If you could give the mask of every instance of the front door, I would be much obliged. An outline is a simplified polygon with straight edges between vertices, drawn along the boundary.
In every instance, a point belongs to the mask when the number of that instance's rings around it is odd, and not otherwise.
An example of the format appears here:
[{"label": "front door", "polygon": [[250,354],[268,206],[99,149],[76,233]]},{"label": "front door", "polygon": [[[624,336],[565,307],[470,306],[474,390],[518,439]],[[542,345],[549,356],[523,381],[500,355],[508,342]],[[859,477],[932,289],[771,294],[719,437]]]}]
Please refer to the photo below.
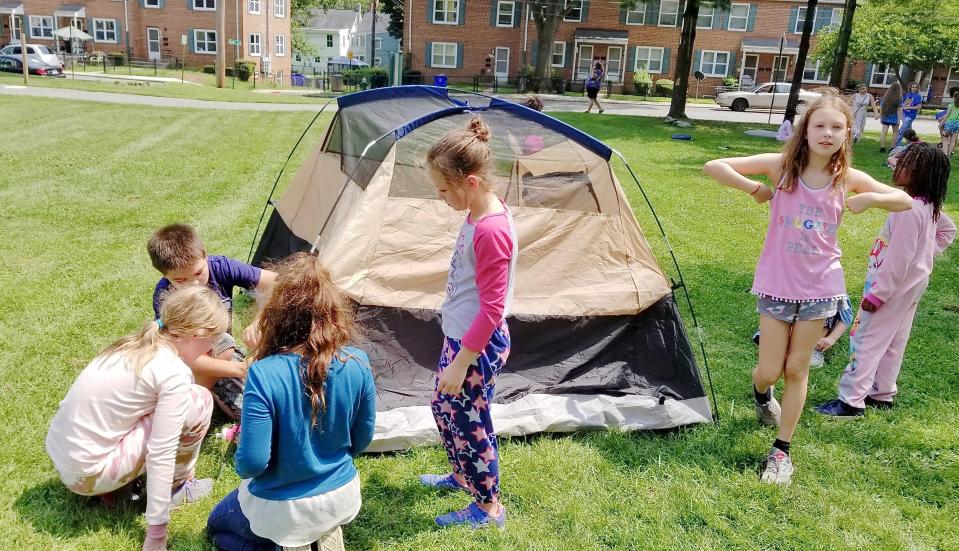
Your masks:
[{"label": "front door", "polygon": [[607,53],[607,63],[606,67],[607,73],[606,79],[614,82],[618,82],[622,81],[623,49],[621,46],[609,46]]},{"label": "front door", "polygon": [[505,84],[509,74],[509,59],[510,49],[507,47],[495,47],[494,74],[499,84]]},{"label": "front door", "polygon": [[153,27],[147,27],[147,35],[148,57],[149,60],[161,60],[160,41],[160,29]]},{"label": "front door", "polygon": [[593,46],[584,44],[579,47],[577,63],[575,80],[584,80],[590,76],[593,57]]},{"label": "front door", "polygon": [[773,75],[773,82],[785,82],[789,73],[789,56],[774,56]]}]

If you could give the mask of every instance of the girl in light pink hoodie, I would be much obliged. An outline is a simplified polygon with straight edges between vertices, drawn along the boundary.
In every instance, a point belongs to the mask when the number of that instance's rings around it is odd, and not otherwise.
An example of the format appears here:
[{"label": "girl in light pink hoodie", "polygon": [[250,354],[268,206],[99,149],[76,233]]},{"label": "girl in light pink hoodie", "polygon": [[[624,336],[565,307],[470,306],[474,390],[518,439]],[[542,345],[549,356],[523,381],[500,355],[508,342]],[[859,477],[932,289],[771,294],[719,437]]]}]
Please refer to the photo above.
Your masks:
[{"label": "girl in light pink hoodie", "polygon": [[946,196],[950,165],[948,158],[938,148],[922,143],[915,143],[905,150],[894,172],[894,182],[905,190],[913,199],[913,209],[889,214],[870,254],[863,299],[850,333],[850,360],[839,384],[839,397],[818,407],[816,411],[834,418],[855,418],[863,415],[865,406],[890,409],[897,391],[896,382],[918,304],[927,286],[933,267],[933,259],[950,245],[956,237],[956,226],[941,209]]}]

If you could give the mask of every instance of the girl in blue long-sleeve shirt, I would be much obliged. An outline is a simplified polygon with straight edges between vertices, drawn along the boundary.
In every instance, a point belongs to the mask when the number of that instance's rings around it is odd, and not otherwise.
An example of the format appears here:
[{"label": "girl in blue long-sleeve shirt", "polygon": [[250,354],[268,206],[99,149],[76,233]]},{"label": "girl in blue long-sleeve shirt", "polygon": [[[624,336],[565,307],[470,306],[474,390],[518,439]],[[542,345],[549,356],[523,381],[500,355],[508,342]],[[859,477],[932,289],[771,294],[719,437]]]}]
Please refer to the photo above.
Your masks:
[{"label": "girl in blue long-sleeve shirt", "polygon": [[258,320],[259,337],[245,385],[240,439],[235,459],[236,470],[244,482],[215,507],[208,520],[208,533],[218,548],[225,550],[273,550],[276,546],[299,547],[319,541],[323,549],[343,547],[340,527],[355,518],[361,505],[359,478],[352,459],[372,442],[375,418],[375,389],[367,355],[347,345],[353,338],[352,310],[316,257],[301,253],[280,264],[274,289]]}]

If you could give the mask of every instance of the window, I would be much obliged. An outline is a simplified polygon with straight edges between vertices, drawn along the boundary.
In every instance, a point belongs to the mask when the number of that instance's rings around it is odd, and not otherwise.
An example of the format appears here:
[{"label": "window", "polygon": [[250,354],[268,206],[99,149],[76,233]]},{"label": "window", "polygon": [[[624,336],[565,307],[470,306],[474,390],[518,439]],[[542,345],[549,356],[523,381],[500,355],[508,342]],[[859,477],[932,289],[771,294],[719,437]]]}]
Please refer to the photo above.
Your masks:
[{"label": "window", "polygon": [[623,46],[608,46],[606,70],[609,80],[617,81],[621,78],[622,64],[623,66],[622,58]]},{"label": "window", "polygon": [[661,2],[658,26],[677,26],[679,19],[679,0],[662,0]]},{"label": "window", "polygon": [[30,38],[52,38],[53,26],[53,17],[37,16],[29,16]]},{"label": "window", "polygon": [[797,11],[797,15],[793,33],[797,34],[801,34],[803,32],[803,28],[806,17],[807,11],[807,7],[799,7]]},{"label": "window", "polygon": [[551,59],[551,67],[563,67],[565,64],[566,42],[560,41],[556,41],[553,45]]},{"label": "window", "polygon": [[281,34],[277,34],[274,38],[274,54],[277,56],[285,56],[285,49],[286,39],[285,35]]},{"label": "window", "polygon": [[216,10],[216,0],[192,0],[193,4],[193,8],[196,10]]},{"label": "window", "polygon": [[382,50],[382,38],[380,37],[375,37],[374,40],[374,49],[377,50]]},{"label": "window", "polygon": [[260,33],[250,33],[248,41],[249,47],[249,55],[252,57],[259,57],[261,54],[261,38]]},{"label": "window", "polygon": [[727,75],[729,71],[729,52],[713,51],[703,51],[701,59],[700,70],[707,76],[719,76],[723,77]]},{"label": "window", "polygon": [[159,8],[160,6],[160,0],[144,0],[144,6],[147,8]]},{"label": "window", "polygon": [[645,3],[639,3],[636,7],[636,9],[627,10],[626,14],[625,23],[628,25],[645,25]]},{"label": "window", "polygon": [[831,17],[828,26],[837,29],[841,26],[844,12],[844,8],[833,8]]},{"label": "window", "polygon": [[657,74],[662,73],[662,61],[664,50],[662,47],[645,47],[641,46],[637,47],[634,71],[645,69],[652,74]]},{"label": "window", "polygon": [[580,22],[582,19],[582,0],[565,0],[565,7],[568,11],[564,17],[564,21],[571,22]]},{"label": "window", "polygon": [[21,19],[14,17],[12,20],[11,38],[14,40],[21,40]]},{"label": "window", "polygon": [[212,54],[216,54],[216,31],[210,30],[194,29],[194,52],[199,53]]},{"label": "window", "polygon": [[248,0],[248,9],[249,13],[254,14],[260,14],[260,0]]},{"label": "window", "polygon": [[448,68],[456,68],[457,64],[457,43],[432,42],[431,67]]},{"label": "window", "polygon": [[322,62],[322,57],[320,56],[315,56],[313,60],[313,63],[316,64],[321,64]]},{"label": "window", "polygon": [[286,0],[274,0],[274,16],[278,18],[282,18],[286,16]]},{"label": "window", "polygon": [[505,1],[501,0],[497,2],[497,8],[496,27],[513,27],[514,23],[514,19],[515,1]]},{"label": "window", "polygon": [[374,60],[374,66],[378,67],[382,67],[382,61],[381,57],[375,57]]},{"label": "window", "polygon": [[332,48],[334,44],[333,43],[334,36],[331,34],[327,34],[326,37],[326,45],[328,48]]},{"label": "window", "polygon": [[886,87],[890,86],[893,82],[896,82],[897,78],[894,68],[885,64],[876,64],[874,67],[870,82],[872,86]]},{"label": "window", "polygon": [[820,73],[820,61],[807,58],[803,73],[803,80],[809,82],[814,82],[821,83],[827,81],[826,75]]},{"label": "window", "polygon": [[730,8],[729,17],[727,26],[729,30],[738,31],[746,31],[748,27],[748,22],[751,8],[750,4],[737,4],[733,3]]},{"label": "window", "polygon": [[790,56],[775,56],[773,64],[773,80],[777,82],[784,81],[786,80],[789,73],[789,68]]},{"label": "window", "polygon": [[94,42],[102,42],[117,43],[117,38],[116,21],[112,19],[94,19]]},{"label": "window", "polygon": [[707,29],[712,29],[715,12],[715,8],[710,6],[701,6],[697,20],[696,28]]},{"label": "window", "polygon": [[357,34],[352,36],[350,41],[352,48],[361,48],[366,49],[366,35]]},{"label": "window", "polygon": [[435,0],[433,15],[433,23],[438,24],[459,24],[459,4],[460,0]]}]

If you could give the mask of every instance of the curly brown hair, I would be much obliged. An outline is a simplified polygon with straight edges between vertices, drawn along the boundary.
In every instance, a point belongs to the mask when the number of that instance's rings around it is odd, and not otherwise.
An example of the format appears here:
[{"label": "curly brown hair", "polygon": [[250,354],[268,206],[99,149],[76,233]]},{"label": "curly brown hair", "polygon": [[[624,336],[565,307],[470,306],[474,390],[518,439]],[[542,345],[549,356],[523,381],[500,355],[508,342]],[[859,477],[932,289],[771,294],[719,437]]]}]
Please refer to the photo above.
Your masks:
[{"label": "curly brown hair", "polygon": [[342,362],[348,359],[340,350],[354,340],[355,330],[354,311],[348,298],[334,283],[330,274],[315,255],[299,252],[269,267],[278,274],[272,291],[260,314],[258,322],[259,339],[253,353],[254,359],[258,360],[278,353],[295,353],[303,356],[302,381],[308,392],[312,408],[312,426],[316,426],[318,418],[326,409],[325,386],[329,366],[334,357]]}]

